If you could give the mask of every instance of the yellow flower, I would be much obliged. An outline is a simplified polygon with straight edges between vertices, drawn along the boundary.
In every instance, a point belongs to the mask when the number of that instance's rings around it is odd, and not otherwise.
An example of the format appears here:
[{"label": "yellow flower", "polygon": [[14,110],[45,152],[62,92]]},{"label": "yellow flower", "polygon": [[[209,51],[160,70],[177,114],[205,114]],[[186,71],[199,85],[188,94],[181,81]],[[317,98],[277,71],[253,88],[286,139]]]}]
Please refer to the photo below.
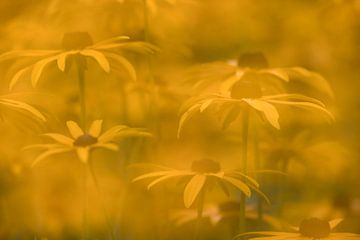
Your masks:
[{"label": "yellow flower", "polygon": [[283,88],[283,83],[295,82],[299,82],[326,95],[326,96],[333,97],[333,92],[329,84],[324,77],[319,74],[300,67],[270,68],[264,55],[260,53],[249,53],[241,55],[238,59],[234,61],[209,63],[193,68],[189,73],[189,82],[195,81],[194,88],[201,91],[206,88],[215,85],[221,89],[226,89],[233,84],[245,78],[256,78],[259,83],[263,88],[265,85],[268,90],[277,91]]},{"label": "yellow flower", "polygon": [[295,240],[320,240],[324,239],[329,240],[360,240],[360,235],[356,234],[348,233],[333,233],[332,231],[343,219],[336,219],[329,222],[316,218],[310,218],[302,221],[298,228],[294,228],[295,232],[272,232],[268,231],[262,232],[251,232],[243,234],[238,235],[237,238],[243,237],[256,236],[248,239],[259,240],[284,240],[288,239]]},{"label": "yellow flower", "polygon": [[35,50],[13,51],[0,55],[0,61],[21,58],[33,58],[34,63],[18,71],[10,81],[9,87],[11,90],[25,73],[31,72],[31,82],[34,88],[36,86],[45,68],[51,63],[56,62],[60,71],[66,71],[69,67],[75,61],[85,69],[87,58],[95,60],[98,64],[106,73],[110,73],[110,61],[113,68],[119,67],[126,69],[132,79],[136,81],[136,73],[134,68],[130,62],[125,57],[121,56],[120,51],[131,51],[146,54],[151,54],[156,51],[156,47],[146,42],[131,42],[127,36],[120,36],[112,38],[93,44],[93,40],[89,34],[85,32],[72,32],[64,35],[62,45],[63,49],[59,50]]},{"label": "yellow flower", "polygon": [[73,121],[67,121],[66,125],[70,133],[71,137],[56,133],[46,133],[45,136],[49,137],[57,143],[41,144],[30,145],[24,149],[35,148],[45,149],[45,151],[36,158],[33,163],[33,166],[42,160],[52,155],[68,152],[75,151],[78,157],[83,163],[87,163],[89,156],[91,150],[97,148],[103,148],[114,151],[118,151],[118,146],[114,142],[118,137],[133,136],[151,136],[150,134],[140,129],[133,128],[123,125],[118,125],[113,127],[101,134],[102,130],[102,120],[94,120],[90,126],[89,130],[85,132]]},{"label": "yellow flower", "polygon": [[225,127],[235,120],[241,111],[245,109],[250,108],[261,116],[276,129],[280,129],[279,120],[279,114],[275,105],[282,105],[315,110],[324,115],[332,121],[334,118],[332,114],[327,110],[322,102],[313,98],[298,94],[280,94],[264,96],[258,82],[251,78],[242,78],[225,85],[221,89],[220,93],[208,94],[201,95],[197,97],[192,98],[184,104],[183,109],[185,109],[180,119],[178,131],[178,138],[179,136],[185,121],[198,112],[203,112],[211,106],[215,106],[217,110],[225,112],[225,119],[224,123]]},{"label": "yellow flower", "polygon": [[[40,111],[28,104],[23,102],[7,98],[9,97],[7,96],[0,96],[0,105],[4,106],[11,109],[22,112],[29,113],[36,118],[41,120],[42,121],[46,121],[46,119],[42,113]],[[2,117],[3,117],[1,112],[0,115]]]},{"label": "yellow flower", "polygon": [[214,181],[214,180],[219,183],[225,193],[228,193],[227,183],[238,189],[248,197],[251,197],[251,189],[260,195],[269,203],[269,200],[264,193],[260,192],[258,182],[254,179],[238,171],[223,171],[219,163],[210,159],[203,159],[192,162],[191,170],[179,170],[167,168],[166,170],[157,171],[145,174],[135,178],[132,182],[150,178],[156,178],[146,187],[150,189],[155,185],[166,180],[177,177],[179,178],[186,177],[191,177],[184,190],[184,204],[186,208],[189,208],[193,203],[199,194],[204,188],[207,182]]}]

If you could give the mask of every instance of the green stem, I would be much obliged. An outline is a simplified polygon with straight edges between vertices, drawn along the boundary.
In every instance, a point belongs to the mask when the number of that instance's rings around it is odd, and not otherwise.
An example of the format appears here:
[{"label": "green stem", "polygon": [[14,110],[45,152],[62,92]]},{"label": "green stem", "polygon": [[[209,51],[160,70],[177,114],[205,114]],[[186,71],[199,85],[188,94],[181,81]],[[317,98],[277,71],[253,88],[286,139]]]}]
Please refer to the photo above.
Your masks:
[{"label": "green stem", "polygon": [[144,25],[144,41],[148,41],[149,39],[149,15],[148,11],[147,0],[143,0],[143,9],[144,7],[143,11]]},{"label": "green stem", "polygon": [[[243,113],[242,118],[242,144],[241,149],[242,153],[241,158],[241,168],[243,172],[243,174],[247,175],[248,169],[247,157],[248,153],[248,142],[249,122],[249,110],[250,109],[246,108]],[[246,196],[242,193],[241,193],[240,198],[240,202],[239,223],[239,233],[245,233],[246,231]]]},{"label": "green stem", "polygon": [[[254,141],[254,160],[257,169],[261,169],[261,162],[259,144],[259,138],[258,134],[257,125],[255,121],[253,125]],[[263,201],[261,197],[258,197],[257,200],[257,205],[258,221],[258,225],[261,226],[263,221]],[[261,182],[260,176],[258,180]]]},{"label": "green stem", "polygon": [[100,196],[102,196],[100,187],[93,167],[90,161],[88,164],[86,164],[88,167],[88,171],[90,172],[91,176],[96,188],[97,194],[100,200],[101,207],[104,214],[105,219],[111,240],[115,240],[116,238],[114,233],[112,224],[108,213],[105,207],[105,204],[103,198]]},{"label": "green stem", "polygon": [[78,56],[77,60],[78,74],[79,91],[80,109],[80,123],[83,130],[86,131],[86,108],[85,89],[85,68],[86,66],[84,62],[86,60],[81,58],[81,56]]},{"label": "green stem", "polygon": [[87,238],[88,240],[88,221],[87,216],[88,198],[88,190],[87,186],[88,180],[88,173],[87,168],[84,163],[83,174],[83,226],[82,239],[86,240]]},{"label": "green stem", "polygon": [[197,219],[195,232],[193,240],[197,240],[200,234],[201,226],[201,221],[202,221],[204,205],[206,192],[206,186],[204,186],[199,194],[197,210]]}]

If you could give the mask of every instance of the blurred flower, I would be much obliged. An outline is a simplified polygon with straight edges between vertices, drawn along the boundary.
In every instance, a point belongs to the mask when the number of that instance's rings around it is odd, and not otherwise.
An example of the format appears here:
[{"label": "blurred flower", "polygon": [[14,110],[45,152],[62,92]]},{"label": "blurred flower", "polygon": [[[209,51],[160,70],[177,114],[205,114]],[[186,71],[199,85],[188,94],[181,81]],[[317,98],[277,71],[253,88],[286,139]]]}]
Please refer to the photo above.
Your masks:
[{"label": "blurred flower", "polygon": [[250,188],[261,196],[268,202],[269,201],[265,194],[260,191],[258,182],[254,179],[238,171],[223,171],[219,163],[210,159],[203,159],[201,160],[193,161],[191,170],[179,170],[167,168],[164,170],[148,173],[135,178],[132,182],[150,178],[157,178],[148,185],[148,189],[161,182],[170,178],[191,176],[191,177],[184,190],[184,204],[186,208],[189,208],[193,203],[199,194],[204,188],[206,183],[213,180],[220,184],[224,192],[228,194],[228,190],[226,183],[234,186],[248,197],[252,196]]},{"label": "blurred flower", "polygon": [[87,65],[87,58],[91,58],[95,60],[102,69],[107,73],[111,71],[110,62],[115,67],[125,68],[133,80],[136,80],[136,73],[134,68],[130,62],[124,57],[123,57],[119,51],[130,51],[145,54],[151,54],[156,51],[156,47],[146,42],[136,42],[126,41],[130,38],[126,36],[120,36],[108,39],[94,44],[90,35],[86,32],[74,32],[65,34],[62,43],[63,50],[30,50],[6,52],[0,56],[0,61],[22,58],[33,58],[34,63],[18,71],[10,81],[9,87],[11,90],[24,74],[31,71],[31,82],[34,88],[39,80],[46,66],[52,62],[56,62],[59,69],[64,72],[68,70],[71,64],[75,62],[85,69]]},{"label": "blurred flower", "polygon": [[197,90],[202,91],[210,86],[217,85],[221,92],[226,91],[239,81],[245,78],[249,79],[250,75],[254,80],[258,81],[261,87],[265,87],[269,90],[281,90],[283,83],[287,83],[291,81],[297,81],[309,86],[325,94],[329,97],[333,97],[333,92],[328,82],[319,74],[300,67],[270,68],[268,67],[268,63],[265,57],[262,53],[248,53],[240,56],[238,60],[233,60],[225,62],[217,62],[205,64],[195,67],[189,72],[189,77],[188,81],[195,82],[194,87]]},{"label": "blurred flower", "polygon": [[[42,121],[46,121],[46,119],[42,113],[38,110],[30,105],[20,101],[9,99],[6,95],[4,96],[0,96],[0,105],[12,109],[16,111],[29,113],[34,117],[41,120]],[[0,111],[0,117],[3,118],[3,115]]]},{"label": "blurred flower", "polygon": [[302,221],[298,228],[294,228],[295,232],[268,232],[270,231],[264,232],[251,232],[243,234],[238,235],[237,238],[243,237],[256,236],[255,238],[248,238],[251,239],[262,240],[260,239],[276,240],[283,239],[304,240],[308,239],[313,240],[327,239],[332,240],[344,240],[351,239],[353,240],[360,239],[360,235],[356,234],[348,233],[332,233],[332,231],[343,219],[336,219],[329,222],[315,218],[310,218]]},{"label": "blurred flower", "polygon": [[211,106],[215,107],[216,111],[220,112],[226,116],[224,122],[224,128],[225,128],[238,117],[239,113],[243,110],[252,109],[262,117],[276,129],[280,129],[279,120],[279,114],[277,108],[273,105],[282,105],[313,110],[323,114],[331,120],[335,120],[333,116],[326,108],[322,102],[314,98],[298,94],[280,94],[264,96],[256,78],[250,76],[239,79],[223,87],[220,93],[206,94],[194,97],[186,102],[183,107],[184,110],[179,122],[178,135],[179,136],[185,121],[198,112],[202,113]]},{"label": "blurred flower", "polygon": [[118,125],[113,127],[101,134],[102,130],[102,120],[94,120],[92,123],[88,131],[84,132],[78,125],[78,124],[72,121],[67,121],[66,125],[70,133],[71,137],[56,133],[46,133],[45,135],[53,139],[57,143],[45,144],[39,144],[31,145],[25,148],[26,149],[38,148],[46,150],[36,158],[33,163],[33,166],[43,159],[53,155],[72,151],[76,152],[78,157],[82,162],[87,163],[90,151],[96,148],[103,148],[114,151],[118,151],[118,146],[114,142],[116,138],[130,136],[151,136],[149,133],[145,132],[141,129],[131,128],[124,125]]}]

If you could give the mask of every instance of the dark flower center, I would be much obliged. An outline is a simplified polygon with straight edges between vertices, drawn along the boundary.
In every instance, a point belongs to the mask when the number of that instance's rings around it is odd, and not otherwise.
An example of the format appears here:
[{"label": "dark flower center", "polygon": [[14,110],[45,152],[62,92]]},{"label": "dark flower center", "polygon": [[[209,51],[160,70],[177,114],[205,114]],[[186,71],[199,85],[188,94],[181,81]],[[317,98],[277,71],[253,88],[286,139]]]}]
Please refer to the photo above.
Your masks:
[{"label": "dark flower center", "polygon": [[77,50],[82,49],[89,46],[93,45],[93,41],[89,33],[85,32],[72,32],[64,34],[62,42],[62,47],[66,50]]},{"label": "dark flower center", "polygon": [[331,229],[330,225],[327,221],[321,220],[317,218],[308,218],[310,219],[306,219],[301,222],[299,231],[302,236],[314,238],[323,238],[329,236]]},{"label": "dark flower center", "polygon": [[255,52],[253,53],[245,53],[241,55],[238,59],[238,66],[241,67],[247,67],[259,69],[262,68],[267,68],[268,66],[268,62],[266,58],[263,53],[259,52]]},{"label": "dark flower center", "polygon": [[231,97],[236,99],[249,98],[259,98],[262,96],[262,92],[260,87],[256,79],[251,78],[255,76],[249,76],[255,74],[253,73],[245,73],[245,76],[239,81],[234,84],[231,89]]},{"label": "dark flower center", "polygon": [[220,164],[217,162],[211,159],[203,159],[199,160],[193,161],[191,168],[193,171],[201,173],[216,173],[220,171],[221,169]]},{"label": "dark flower center", "polygon": [[88,134],[85,134],[81,136],[76,139],[73,144],[75,145],[73,146],[84,147],[89,146],[94,144],[98,142],[98,139]]}]

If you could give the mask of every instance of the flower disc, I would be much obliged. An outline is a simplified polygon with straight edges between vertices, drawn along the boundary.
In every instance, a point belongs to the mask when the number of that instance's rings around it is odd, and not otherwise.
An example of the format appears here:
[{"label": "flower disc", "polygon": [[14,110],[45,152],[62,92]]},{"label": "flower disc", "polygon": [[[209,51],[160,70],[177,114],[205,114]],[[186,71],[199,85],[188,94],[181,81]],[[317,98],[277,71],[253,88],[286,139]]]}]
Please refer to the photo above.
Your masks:
[{"label": "flower disc", "polygon": [[85,134],[77,138],[74,142],[74,146],[84,147],[92,145],[98,142],[97,138],[94,137],[88,134]]},{"label": "flower disc", "polygon": [[203,173],[216,173],[220,171],[221,169],[220,164],[217,162],[211,159],[203,159],[199,160],[193,161],[191,169],[196,172]]}]

